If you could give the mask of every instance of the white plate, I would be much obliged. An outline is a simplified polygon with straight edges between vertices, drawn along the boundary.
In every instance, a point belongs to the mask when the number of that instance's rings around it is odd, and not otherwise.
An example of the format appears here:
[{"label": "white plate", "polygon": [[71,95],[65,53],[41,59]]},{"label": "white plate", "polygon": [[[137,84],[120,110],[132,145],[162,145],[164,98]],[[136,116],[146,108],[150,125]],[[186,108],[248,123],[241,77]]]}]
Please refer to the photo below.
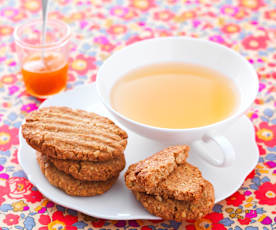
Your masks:
[{"label": "white plate", "polygon": [[[27,175],[29,180],[37,187],[39,191],[51,200],[59,204],[69,208],[74,209],[89,215],[100,218],[119,220],[122,219],[160,219],[148,213],[136,200],[132,194],[125,186],[123,176],[125,171],[122,172],[116,184],[109,191],[102,195],[93,197],[75,197],[69,196],[60,190],[49,184],[42,173],[36,161],[35,152],[25,141],[20,132],[19,162]],[[223,200],[239,189],[247,175],[253,170],[257,163],[259,154],[258,149],[255,142],[254,129],[251,123],[247,117],[243,116],[230,128],[223,133],[230,141],[233,145],[237,154],[237,158],[232,166],[227,168],[219,168],[211,166],[197,158],[196,154],[190,153],[188,161],[196,166],[201,170],[204,177],[214,185],[216,202]],[[42,105],[43,107],[56,105],[82,109],[95,112],[102,115],[112,118],[98,98],[95,86],[96,85],[93,84],[79,87],[52,97],[45,101]],[[128,144],[125,152],[127,164],[125,170],[129,165],[142,159],[160,150],[166,146],[148,139],[141,137],[130,131],[125,129],[129,135]],[[216,147],[210,146],[210,151],[216,152]]]}]

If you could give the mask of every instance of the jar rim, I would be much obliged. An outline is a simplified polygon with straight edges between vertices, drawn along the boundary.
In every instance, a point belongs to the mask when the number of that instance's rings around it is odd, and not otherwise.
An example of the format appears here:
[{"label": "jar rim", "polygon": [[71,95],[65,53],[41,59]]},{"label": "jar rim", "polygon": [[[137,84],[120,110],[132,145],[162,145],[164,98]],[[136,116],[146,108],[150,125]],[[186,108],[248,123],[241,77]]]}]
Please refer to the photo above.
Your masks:
[{"label": "jar rim", "polygon": [[45,45],[39,44],[31,44],[23,41],[19,36],[19,32],[24,26],[37,24],[38,23],[42,23],[42,21],[43,20],[39,19],[32,20],[29,20],[26,22],[17,26],[15,29],[13,34],[14,36],[15,43],[23,48],[28,49],[34,50],[49,49],[53,49],[64,45],[70,39],[71,35],[71,30],[70,26],[62,21],[54,19],[49,19],[48,18],[47,23],[58,24],[63,27],[65,28],[65,32],[63,36],[57,41],[44,44]]}]

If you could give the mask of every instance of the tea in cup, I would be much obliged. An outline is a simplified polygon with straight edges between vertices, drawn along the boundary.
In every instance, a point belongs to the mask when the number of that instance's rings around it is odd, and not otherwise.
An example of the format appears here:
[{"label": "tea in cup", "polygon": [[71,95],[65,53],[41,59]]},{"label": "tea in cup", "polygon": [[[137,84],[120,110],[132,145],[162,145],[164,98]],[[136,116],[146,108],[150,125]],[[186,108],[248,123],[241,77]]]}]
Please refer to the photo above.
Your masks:
[{"label": "tea in cup", "polygon": [[[229,126],[242,115],[255,99],[258,89],[258,79],[254,69],[245,58],[227,47],[205,40],[181,37],[168,37],[147,40],[130,45],[110,56],[99,69],[96,82],[98,93],[105,106],[115,117],[120,123],[135,132],[150,139],[168,143],[168,145],[179,144],[189,144],[199,156],[211,164],[217,166],[229,166],[235,160],[235,152],[230,142],[220,132]],[[209,152],[206,143],[214,141],[222,151],[223,159],[217,159]]]},{"label": "tea in cup", "polygon": [[206,67],[182,63],[171,62],[150,65],[133,70],[126,74],[116,82],[111,91],[110,98],[111,107],[123,115],[135,121],[152,126],[156,127],[174,129],[180,129],[193,128],[208,125],[224,119],[234,112],[238,105],[238,91],[232,81],[218,72]]}]

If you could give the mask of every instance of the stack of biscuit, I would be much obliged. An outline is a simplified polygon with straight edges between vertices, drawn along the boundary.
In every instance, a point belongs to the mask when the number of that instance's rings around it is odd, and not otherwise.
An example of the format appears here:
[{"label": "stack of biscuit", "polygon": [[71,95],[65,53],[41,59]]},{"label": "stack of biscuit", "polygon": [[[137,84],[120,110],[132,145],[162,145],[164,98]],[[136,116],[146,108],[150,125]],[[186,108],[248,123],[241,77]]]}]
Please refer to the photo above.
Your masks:
[{"label": "stack of biscuit", "polygon": [[214,190],[212,184],[203,178],[199,169],[186,162],[188,155],[189,146],[184,145],[182,146],[175,146],[169,147],[137,163],[130,165],[125,175],[126,186],[131,190],[137,199],[149,212],[164,219],[169,220],[183,221],[187,220],[198,219],[209,213],[214,205]]},{"label": "stack of biscuit", "polygon": [[125,168],[125,162],[124,151],[127,144],[127,133],[123,130],[114,124],[114,122],[107,118],[99,115],[81,110],[74,110],[67,107],[46,107],[33,112],[26,118],[26,122],[22,127],[22,133],[27,143],[37,151],[37,159],[40,167],[47,180],[53,185],[61,189],[68,194],[74,196],[93,196],[101,194],[109,190],[116,181],[120,172]]}]

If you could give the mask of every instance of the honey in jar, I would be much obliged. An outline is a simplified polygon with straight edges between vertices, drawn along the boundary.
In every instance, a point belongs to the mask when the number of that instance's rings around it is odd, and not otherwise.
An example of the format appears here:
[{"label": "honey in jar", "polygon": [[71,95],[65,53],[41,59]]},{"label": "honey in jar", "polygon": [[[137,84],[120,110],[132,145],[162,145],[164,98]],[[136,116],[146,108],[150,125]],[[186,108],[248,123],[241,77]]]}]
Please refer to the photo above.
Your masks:
[{"label": "honey in jar", "polygon": [[65,60],[61,53],[45,53],[44,54],[40,53],[32,55],[26,58],[23,63],[22,70],[22,74],[24,82],[26,86],[26,90],[32,95],[36,97],[43,98],[50,96],[62,91],[66,88],[67,76],[68,68],[68,64]]}]

